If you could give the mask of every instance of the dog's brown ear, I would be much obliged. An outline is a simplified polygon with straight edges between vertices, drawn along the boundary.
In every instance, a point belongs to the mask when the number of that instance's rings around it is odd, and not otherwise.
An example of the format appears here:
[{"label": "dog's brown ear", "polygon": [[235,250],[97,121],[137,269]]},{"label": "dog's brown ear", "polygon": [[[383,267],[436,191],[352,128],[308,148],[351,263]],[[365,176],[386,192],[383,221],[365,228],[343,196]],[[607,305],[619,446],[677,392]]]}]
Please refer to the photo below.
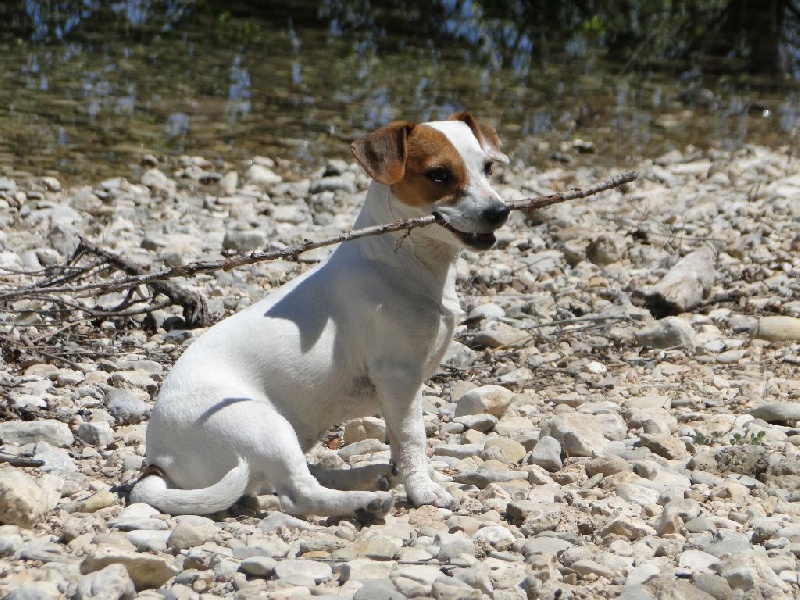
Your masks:
[{"label": "dog's brown ear", "polygon": [[447,120],[459,120],[464,122],[469,126],[479,143],[491,160],[507,164],[509,160],[508,156],[501,151],[501,143],[495,129],[489,124],[479,120],[466,110],[449,116]]},{"label": "dog's brown ear", "polygon": [[382,184],[391,185],[401,180],[404,174],[407,155],[407,139],[414,125],[405,121],[398,121],[358,138],[351,143],[351,150],[353,155],[371,177]]}]

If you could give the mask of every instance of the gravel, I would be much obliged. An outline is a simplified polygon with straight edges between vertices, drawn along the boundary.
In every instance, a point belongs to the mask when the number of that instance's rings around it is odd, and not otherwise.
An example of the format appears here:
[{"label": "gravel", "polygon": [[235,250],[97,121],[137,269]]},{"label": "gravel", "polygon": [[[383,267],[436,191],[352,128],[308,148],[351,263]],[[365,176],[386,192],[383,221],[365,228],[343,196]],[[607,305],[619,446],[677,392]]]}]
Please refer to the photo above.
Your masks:
[{"label": "gravel", "polygon": [[[147,269],[220,258],[220,254],[273,249],[337,234],[350,228],[369,181],[356,166],[339,160],[305,175],[281,161],[259,158],[242,165],[224,165],[186,156],[161,165],[151,157],[139,182],[119,178],[72,188],[56,178],[0,177],[0,438],[0,580],[0,595],[10,598],[399,598],[476,599],[579,598],[794,598],[800,596],[800,284],[800,161],[781,151],[750,146],[738,152],[676,152],[634,166],[640,177],[624,190],[511,217],[491,252],[463,254],[457,268],[465,317],[441,369],[423,388],[424,414],[435,475],[460,503],[455,510],[408,506],[402,486],[393,488],[395,507],[382,524],[283,516],[274,497],[251,498],[214,518],[165,516],[145,505],[126,505],[124,496],[143,464],[146,425],[157,389],[173,362],[201,331],[185,329],[182,309],[140,290],[117,314],[103,316],[126,302],[125,294],[1,297],[2,293],[41,281],[72,256],[81,235]],[[212,321],[242,309],[327,255],[327,248],[300,257],[172,280],[205,298]],[[308,460],[345,468],[388,460],[383,419],[368,416],[330,431]],[[609,175],[592,168],[526,168],[516,165],[497,174],[498,189],[509,200],[591,184]],[[43,466],[23,466],[31,458],[43,460]]]}]

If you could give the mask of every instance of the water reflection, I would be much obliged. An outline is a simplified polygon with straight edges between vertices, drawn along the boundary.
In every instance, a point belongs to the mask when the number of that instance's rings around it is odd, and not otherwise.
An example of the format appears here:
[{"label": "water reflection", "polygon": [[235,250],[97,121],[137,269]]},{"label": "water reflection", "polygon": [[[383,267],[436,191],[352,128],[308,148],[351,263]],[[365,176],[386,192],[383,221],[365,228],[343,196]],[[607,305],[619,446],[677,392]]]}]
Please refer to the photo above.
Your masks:
[{"label": "water reflection", "polygon": [[79,179],[129,172],[143,154],[193,153],[232,161],[258,154],[318,162],[328,156],[347,156],[349,138],[397,118],[434,119],[466,107],[496,122],[510,151],[521,162],[585,159],[571,150],[574,137],[592,141],[600,152],[591,161],[619,164],[630,157],[651,156],[686,145],[736,147],[746,142],[793,143],[798,121],[798,98],[792,76],[797,75],[798,21],[780,0],[775,5],[781,14],[771,48],[744,35],[738,43],[749,46],[746,56],[731,45],[724,60],[715,32],[731,26],[734,7],[754,4],[719,0],[672,4],[669,12],[653,12],[658,2],[629,2],[630,13],[620,12],[613,2],[475,1],[335,0],[253,3],[179,0],[10,0],[0,4],[0,73],[0,172],[62,170]]}]

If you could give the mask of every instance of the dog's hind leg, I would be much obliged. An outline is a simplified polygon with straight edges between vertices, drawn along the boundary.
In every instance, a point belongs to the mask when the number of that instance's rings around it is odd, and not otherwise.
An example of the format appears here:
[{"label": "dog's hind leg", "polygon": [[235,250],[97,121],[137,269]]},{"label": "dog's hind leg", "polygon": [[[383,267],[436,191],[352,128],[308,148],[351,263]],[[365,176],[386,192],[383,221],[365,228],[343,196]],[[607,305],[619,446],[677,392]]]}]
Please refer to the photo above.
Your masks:
[{"label": "dog's hind leg", "polygon": [[[293,427],[284,417],[269,407],[256,403],[247,405],[240,404],[232,407],[221,421],[227,429],[231,423],[236,423],[236,451],[248,459],[254,474],[253,478],[264,482],[277,493],[282,509],[289,514],[348,517],[355,516],[362,520],[372,520],[386,514],[392,506],[392,494],[382,491],[345,491],[326,488],[311,474],[302,448]],[[259,489],[250,489],[250,493],[259,493]]]},{"label": "dog's hind leg", "polygon": [[298,515],[337,516],[345,517],[354,516],[362,520],[369,521],[384,515],[392,508],[392,496],[389,492],[355,491],[345,491],[327,488],[320,484],[311,474],[306,467],[304,474],[295,469],[292,480],[286,479],[275,486],[282,510],[288,513]]}]

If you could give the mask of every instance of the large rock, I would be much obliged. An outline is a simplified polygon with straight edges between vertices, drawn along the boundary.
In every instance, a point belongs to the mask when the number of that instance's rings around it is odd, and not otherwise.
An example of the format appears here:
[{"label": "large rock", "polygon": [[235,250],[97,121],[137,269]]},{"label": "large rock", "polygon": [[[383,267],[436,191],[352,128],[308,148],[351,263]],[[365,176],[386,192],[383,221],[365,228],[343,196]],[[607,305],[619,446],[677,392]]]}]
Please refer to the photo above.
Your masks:
[{"label": "large rock", "polygon": [[42,419],[31,421],[7,421],[0,424],[0,438],[5,443],[14,443],[22,445],[44,441],[54,446],[61,447],[71,446],[74,441],[73,434],[65,423],[51,419]]},{"label": "large rock", "polygon": [[81,573],[87,574],[102,570],[113,564],[120,564],[125,567],[137,590],[158,588],[180,572],[171,556],[136,553],[109,546],[101,546],[83,560],[80,567]]},{"label": "large rock", "polygon": [[690,311],[701,303],[708,293],[715,282],[717,276],[715,268],[716,252],[709,246],[704,246],[679,260],[658,283],[646,291],[645,295],[648,306],[655,315],[684,313]]},{"label": "large rock", "polygon": [[767,403],[752,409],[749,413],[754,417],[772,423],[783,423],[800,421],[800,402],[781,402],[779,403]]},{"label": "large rock", "polygon": [[774,342],[793,342],[800,341],[800,318],[785,316],[765,316],[760,318],[758,322],[752,331],[753,337]]},{"label": "large rock", "polygon": [[[598,456],[604,453],[609,440],[606,436],[610,434],[614,438],[618,438],[620,431],[625,431],[624,421],[617,415],[588,415],[576,413],[555,416],[544,424],[540,432],[540,437],[549,436],[556,439],[561,445],[566,455],[590,457]],[[617,418],[620,423],[613,423]]]},{"label": "large rock", "polygon": [[35,480],[20,470],[13,468],[0,469],[0,524],[15,525],[26,528],[31,528],[41,521],[49,508],[48,494],[39,486]]}]

